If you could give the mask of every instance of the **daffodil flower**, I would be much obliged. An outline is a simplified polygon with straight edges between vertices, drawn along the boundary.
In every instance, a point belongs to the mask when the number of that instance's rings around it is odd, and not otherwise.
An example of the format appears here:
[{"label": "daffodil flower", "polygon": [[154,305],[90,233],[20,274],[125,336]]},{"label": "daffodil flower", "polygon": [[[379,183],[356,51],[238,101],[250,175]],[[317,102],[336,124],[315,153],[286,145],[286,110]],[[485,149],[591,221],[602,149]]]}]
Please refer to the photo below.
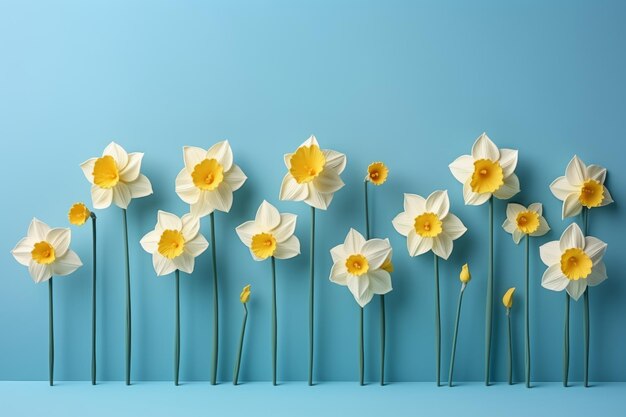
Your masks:
[{"label": "daffodil flower", "polygon": [[370,182],[377,186],[381,185],[387,180],[388,176],[389,170],[386,165],[382,162],[374,162],[368,166],[368,172],[364,180]]},{"label": "daffodil flower", "polygon": [[334,151],[320,148],[315,136],[310,136],[294,153],[284,155],[284,161],[288,171],[283,180],[279,196],[281,200],[302,201],[315,208],[326,210],[330,204],[335,192],[342,188],[344,184],[340,177],[346,165],[346,158],[344,154]]},{"label": "daffodil flower", "polygon": [[528,206],[528,208],[516,203],[508,203],[506,213],[507,217],[502,226],[506,232],[510,233],[515,243],[518,244],[525,235],[535,237],[544,235],[551,229],[542,214],[542,205],[539,203],[534,203]]},{"label": "daffodil flower", "polygon": [[489,200],[492,195],[499,199],[509,199],[520,191],[519,179],[514,173],[517,163],[518,151],[510,149],[499,149],[490,139],[485,132],[477,138],[472,148],[471,155],[462,155],[448,166],[456,179],[463,184],[463,197],[466,205],[481,205]]},{"label": "daffodil flower", "polygon": [[563,201],[562,210],[562,219],[578,215],[584,207],[591,209],[592,208],[604,206],[614,202],[608,190],[604,184],[606,177],[607,170],[599,165],[591,165],[587,166],[578,156],[574,156],[566,168],[565,176],[558,177],[550,186],[550,189],[556,198]]},{"label": "daffodil flower", "polygon": [[75,203],[70,209],[68,213],[68,218],[70,223],[77,226],[83,226],[87,220],[91,217],[91,213],[84,203]]},{"label": "daffodil flower", "polygon": [[103,209],[108,207],[113,203],[121,208],[126,209],[133,198],[139,198],[152,194],[152,186],[147,177],[139,172],[144,153],[128,153],[117,143],[111,142],[105,149],[101,157],[90,159],[81,164],[81,168],[87,180],[92,184],[91,191],[93,207],[97,209]]},{"label": "daffodil flower", "polygon": [[233,163],[233,154],[228,141],[222,141],[205,150],[197,147],[187,146],[183,147],[184,167],[176,177],[176,192],[183,201],[191,206],[190,213],[199,217],[203,217],[215,211],[229,212],[233,202],[233,192],[239,189],[245,182],[247,178],[239,166]]}]

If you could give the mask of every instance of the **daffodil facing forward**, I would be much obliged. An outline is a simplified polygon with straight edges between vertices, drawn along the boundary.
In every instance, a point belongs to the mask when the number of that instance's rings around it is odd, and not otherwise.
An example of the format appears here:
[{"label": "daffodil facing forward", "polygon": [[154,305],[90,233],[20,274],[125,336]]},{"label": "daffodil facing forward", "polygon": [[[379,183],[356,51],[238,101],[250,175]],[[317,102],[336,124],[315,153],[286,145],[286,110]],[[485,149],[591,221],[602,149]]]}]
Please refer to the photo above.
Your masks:
[{"label": "daffodil facing forward", "polygon": [[382,162],[374,162],[368,166],[368,172],[364,180],[371,183],[374,185],[379,186],[383,184],[387,180],[388,176],[389,170],[386,165]]},{"label": "daffodil facing forward", "polygon": [[608,190],[604,184],[606,179],[607,170],[599,165],[591,165],[587,166],[578,156],[574,156],[567,166],[564,176],[559,177],[550,185],[550,189],[556,198],[563,201],[562,210],[562,219],[578,215],[583,208],[590,209],[607,205],[614,202]]}]

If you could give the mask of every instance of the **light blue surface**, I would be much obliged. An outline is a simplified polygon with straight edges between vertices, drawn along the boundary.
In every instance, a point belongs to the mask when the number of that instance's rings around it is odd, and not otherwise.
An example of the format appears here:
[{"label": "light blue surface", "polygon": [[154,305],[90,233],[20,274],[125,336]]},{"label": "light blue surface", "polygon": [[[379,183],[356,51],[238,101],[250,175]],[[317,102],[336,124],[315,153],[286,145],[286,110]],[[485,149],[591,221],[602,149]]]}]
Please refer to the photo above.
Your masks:
[{"label": "light blue surface", "polygon": [[[443,346],[442,376],[447,374],[460,266],[469,261],[474,276],[464,300],[455,375],[459,381],[483,379],[484,312],[487,253],[487,206],[464,207],[459,183],[449,174],[448,163],[469,151],[474,140],[484,129],[499,146],[520,149],[518,172],[523,191],[513,200],[527,204],[539,200],[554,231],[533,242],[532,279],[533,372],[535,380],[558,381],[561,377],[563,295],[541,289],[537,245],[557,238],[568,223],[560,220],[560,204],[547,189],[575,153],[586,162],[608,167],[608,184],[616,204],[591,212],[590,232],[610,244],[605,258],[610,279],[591,291],[591,380],[625,381],[626,361],[624,254],[626,183],[624,132],[626,59],[624,53],[626,5],[622,2],[511,2],[317,1],[313,2],[29,1],[0,1],[0,152],[3,198],[0,247],[0,380],[45,380],[47,376],[47,287],[33,284],[26,269],[15,262],[9,253],[34,215],[54,226],[65,226],[67,209],[76,201],[90,201],[89,186],[78,165],[115,139],[129,151],[145,151],[143,171],[152,181],[155,195],[132,202],[129,212],[133,302],[133,380],[169,380],[172,376],[174,277],[156,278],[148,255],[140,248],[139,239],[154,226],[158,208],[182,214],[188,209],[174,192],[174,178],[183,165],[182,145],[209,146],[221,139],[230,139],[237,162],[249,177],[229,214],[216,214],[221,298],[220,380],[230,381],[242,315],[238,295],[243,284],[253,284],[241,381],[270,379],[270,263],[254,263],[233,228],[252,217],[264,197],[284,211],[297,213],[303,256],[278,264],[279,380],[305,380],[307,372],[309,208],[302,203],[278,202],[278,191],[285,169],[282,156],[314,133],[323,147],[347,153],[346,187],[337,193],[329,211],[318,214],[316,342],[316,381],[357,379],[358,307],[347,290],[329,282],[330,248],[342,241],[350,226],[363,230],[362,181],[368,163],[382,159],[392,169],[388,183],[371,191],[373,235],[390,238],[395,251],[394,291],[388,296],[388,379],[394,381],[432,381],[434,377],[432,255],[410,259],[403,238],[392,229],[391,220],[402,208],[402,192],[427,194],[436,189],[449,188],[453,211],[468,227],[449,260],[441,263]],[[90,229],[73,227],[73,246],[86,265],[71,277],[55,279],[57,380],[88,380],[90,365]],[[124,372],[123,248],[120,210],[114,207],[99,212],[99,379],[121,380]],[[209,379],[212,305],[210,254],[205,252],[192,277],[182,276],[182,381]],[[523,373],[523,247],[517,247],[501,228],[506,203],[496,202],[496,268],[493,370],[496,381],[505,379],[505,314],[498,299],[509,286],[519,287],[513,313],[517,380]],[[366,310],[366,378],[378,380],[379,322],[377,298]],[[582,378],[582,303],[572,305],[572,381]],[[540,388],[523,397],[560,395],[582,406],[596,407],[601,401],[588,401],[601,390],[572,390],[562,394],[556,386],[545,395]],[[455,395],[470,396],[469,389],[437,390],[450,407],[465,405]],[[518,386],[494,388],[492,399],[523,392]],[[291,385],[254,394],[286,399]],[[215,392],[192,385],[179,390],[207,392],[200,401],[208,405]],[[377,385],[358,392],[380,397]],[[145,388],[138,386],[118,395],[128,396]],[[413,389],[397,387],[403,399]],[[201,229],[208,234],[208,218]]]}]

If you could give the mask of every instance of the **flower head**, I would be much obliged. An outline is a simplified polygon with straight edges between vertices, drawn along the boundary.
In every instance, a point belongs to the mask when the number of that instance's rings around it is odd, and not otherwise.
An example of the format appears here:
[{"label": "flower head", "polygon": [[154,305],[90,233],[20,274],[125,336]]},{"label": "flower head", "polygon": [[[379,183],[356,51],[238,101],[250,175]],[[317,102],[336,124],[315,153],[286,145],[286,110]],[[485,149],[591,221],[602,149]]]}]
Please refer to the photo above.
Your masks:
[{"label": "flower head", "polygon": [[550,229],[546,220],[542,215],[542,205],[539,203],[534,203],[528,206],[528,208],[516,203],[508,203],[506,213],[507,217],[502,226],[506,232],[511,233],[513,240],[517,245],[525,234],[526,235],[535,237],[545,235]]},{"label": "flower head", "polygon": [[236,231],[240,239],[250,250],[252,256],[255,260],[260,261],[272,257],[279,259],[287,259],[297,256],[300,252],[300,243],[298,239],[294,234],[296,225],[297,216],[290,213],[279,213],[277,209],[268,202],[264,200],[258,209],[256,215],[255,220],[246,222],[237,227]]},{"label": "flower head", "polygon": [[171,213],[159,211],[157,217],[157,223],[154,230],[145,235],[140,242],[144,250],[153,255],[153,265],[157,276],[167,275],[177,270],[187,273],[193,273],[195,262],[195,258],[207,249],[209,245],[203,235],[199,233],[200,227],[199,218],[190,214],[186,214],[181,218]]},{"label": "flower head", "polygon": [[368,181],[377,186],[382,185],[386,181],[388,176],[389,170],[385,164],[381,162],[374,162],[368,166],[368,173],[365,178],[365,181]]},{"label": "flower head", "polygon": [[118,144],[111,142],[105,149],[101,157],[90,159],[81,164],[81,168],[86,178],[92,185],[91,190],[93,207],[97,209],[103,209],[108,207],[113,203],[126,210],[132,198],[139,198],[152,194],[152,187],[150,181],[140,171],[143,153],[128,153]]},{"label": "flower head", "polygon": [[90,211],[84,203],[81,202],[73,204],[68,213],[68,218],[70,223],[77,226],[81,226],[89,219],[91,215]]},{"label": "flower head", "polygon": [[606,268],[602,259],[606,250],[607,244],[596,238],[589,236],[585,237],[577,224],[572,223],[563,233],[559,241],[548,242],[540,247],[540,257],[548,268],[544,273],[542,279],[542,286],[547,289],[555,291],[561,291],[565,289],[574,300],[578,300],[588,286],[594,286],[599,284],[607,278]]},{"label": "flower head", "polygon": [[232,206],[233,198],[233,192],[237,190],[243,185],[247,178],[243,172],[233,161],[233,154],[228,141],[222,141],[205,150],[201,148],[188,146],[183,147],[184,167],[176,177],[176,192],[183,201],[191,206],[190,212],[198,217],[203,217],[217,210],[224,212],[229,212]]},{"label": "flower head", "polygon": [[480,205],[488,201],[492,195],[499,199],[509,199],[520,191],[519,181],[514,172],[517,164],[518,151],[510,149],[499,149],[484,132],[477,139],[472,148],[471,155],[462,155],[448,166],[456,179],[463,184],[463,192],[465,205]]},{"label": "flower head", "polygon": [[288,171],[283,180],[281,187],[279,198],[283,200],[302,201],[315,208],[326,210],[331,203],[334,193],[344,186],[340,176],[346,166],[346,158],[344,154],[331,150],[321,149],[314,135],[307,140],[295,152],[284,156],[284,161]]},{"label": "flower head", "polygon": [[459,218],[449,212],[450,204],[447,191],[434,191],[427,199],[415,194],[404,194],[404,211],[396,216],[393,221],[394,228],[402,235],[407,237],[407,248],[411,256],[418,256],[431,250],[438,256],[447,260],[453,249],[453,241],[459,238],[467,230]]},{"label": "flower head", "polygon": [[27,267],[34,282],[38,283],[46,281],[54,275],[61,276],[69,275],[81,266],[82,262],[76,253],[69,249],[71,238],[71,230],[66,228],[52,228],[35,218],[31,221],[26,237],[20,240],[11,253],[18,262]]},{"label": "flower head", "polygon": [[250,289],[251,286],[248,284],[243,288],[241,293],[240,294],[240,300],[242,304],[246,304],[249,300],[251,292]]},{"label": "flower head", "polygon": [[464,284],[468,284],[471,279],[471,274],[467,263],[465,263],[462,267],[462,269],[459,276],[460,281]]},{"label": "flower head", "polygon": [[608,190],[604,184],[607,172],[605,168],[597,165],[585,165],[583,161],[575,155],[566,168],[565,176],[558,177],[550,186],[550,189],[556,198],[563,201],[562,212],[562,218],[571,217],[580,213],[583,207],[592,208],[604,206],[613,202],[612,198]]},{"label": "flower head", "polygon": [[509,309],[512,308],[513,302],[513,296],[516,289],[517,288],[513,287],[507,290],[504,295],[502,299],[502,302],[505,308]]},{"label": "flower head", "polygon": [[[363,307],[370,302],[374,294],[385,294],[392,290],[391,278],[388,265],[390,265],[392,249],[388,239],[371,239],[366,241],[364,237],[354,229],[350,229],[344,243],[331,249],[333,264],[330,275],[330,280],[337,284],[348,287],[358,304]],[[382,268],[387,262],[387,269]]]}]

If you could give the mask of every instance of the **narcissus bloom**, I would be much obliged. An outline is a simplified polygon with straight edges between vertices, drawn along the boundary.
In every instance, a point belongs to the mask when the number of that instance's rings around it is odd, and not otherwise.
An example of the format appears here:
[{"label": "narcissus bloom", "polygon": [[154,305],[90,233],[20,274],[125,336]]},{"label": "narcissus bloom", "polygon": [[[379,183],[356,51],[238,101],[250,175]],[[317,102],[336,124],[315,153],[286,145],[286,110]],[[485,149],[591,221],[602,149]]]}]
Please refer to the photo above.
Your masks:
[{"label": "narcissus bloom", "polygon": [[300,252],[300,243],[298,239],[294,234],[296,225],[297,215],[289,213],[279,213],[277,209],[268,202],[264,200],[258,209],[256,215],[255,220],[246,222],[237,227],[236,231],[240,239],[250,250],[251,255],[255,260],[260,261],[272,257],[279,259],[288,259],[297,256]]},{"label": "narcissus bloom", "polygon": [[467,263],[462,266],[462,269],[459,276],[460,281],[464,284],[467,284],[471,279],[471,274]]},{"label": "narcissus bloom", "polygon": [[145,235],[140,242],[144,250],[153,255],[153,265],[157,276],[167,275],[177,270],[190,274],[194,271],[195,258],[207,249],[209,245],[207,241],[200,232],[200,223],[199,218],[191,214],[186,214],[181,218],[171,213],[159,211],[157,217],[157,223],[154,230]]},{"label": "narcissus bloom", "polygon": [[126,210],[132,198],[139,198],[152,194],[152,187],[150,181],[140,171],[143,153],[128,153],[118,144],[111,142],[105,149],[101,157],[90,159],[81,164],[81,168],[86,178],[92,185],[91,190],[93,207],[97,209],[103,209],[108,207],[113,203]]},{"label": "narcissus bloom", "polygon": [[524,235],[533,236],[533,237],[545,235],[550,229],[546,220],[542,215],[542,205],[539,203],[534,203],[528,206],[528,208],[516,203],[508,203],[506,212],[507,217],[502,226],[504,230],[511,234],[515,243],[518,244]]},{"label": "narcissus bloom", "polygon": [[71,230],[66,228],[52,228],[35,218],[31,221],[26,237],[19,241],[11,253],[18,262],[27,267],[32,278],[35,283],[45,282],[54,275],[61,276],[69,275],[81,266],[82,262],[76,253],[69,249],[71,238]]},{"label": "narcissus bloom", "polygon": [[391,263],[391,255],[392,249],[388,239],[371,239],[366,241],[364,237],[354,229],[350,229],[344,243],[331,249],[331,255],[334,263],[330,274],[330,280],[337,284],[348,287],[358,304],[363,307],[370,302],[374,294],[386,294],[392,290],[391,277],[389,271]]},{"label": "narcissus bloom", "polygon": [[77,226],[82,226],[90,218],[91,214],[90,210],[86,206],[84,203],[75,203],[70,209],[68,213],[68,218],[70,223]]},{"label": "narcissus bloom", "polygon": [[512,308],[513,302],[513,296],[516,289],[517,288],[513,287],[507,290],[504,295],[502,299],[502,302],[504,306],[508,309]]},{"label": "narcissus bloom", "polygon": [[542,279],[542,286],[547,289],[555,291],[565,290],[575,301],[582,295],[588,286],[595,286],[607,279],[606,267],[602,259],[606,250],[607,244],[596,238],[589,236],[585,237],[577,224],[572,223],[563,233],[559,241],[548,242],[540,247],[540,255],[543,262],[549,267],[544,273]]},{"label": "narcissus bloom", "polygon": [[565,176],[558,177],[550,186],[550,190],[559,200],[563,201],[562,212],[562,218],[571,217],[579,214],[583,207],[592,208],[608,205],[613,202],[612,198],[608,190],[604,184],[606,177],[607,170],[601,166],[595,165],[586,166],[582,160],[575,155],[566,168]]},{"label": "narcissus bloom", "polygon": [[344,154],[334,151],[320,148],[315,136],[311,136],[295,152],[284,155],[284,161],[288,171],[283,180],[281,187],[279,198],[283,200],[302,201],[315,208],[326,210],[331,203],[334,193],[344,186],[340,176],[346,165],[346,158]]},{"label": "narcissus bloom", "polygon": [[472,148],[471,155],[462,155],[448,166],[456,179],[463,184],[463,192],[465,205],[480,205],[488,201],[492,195],[499,199],[509,199],[520,191],[519,179],[514,173],[517,163],[518,151],[510,149],[499,149],[484,132],[478,137]]},{"label": "narcissus bloom", "polygon": [[404,211],[396,216],[393,220],[393,226],[400,234],[407,237],[407,248],[411,256],[418,256],[431,250],[438,256],[447,260],[453,249],[453,241],[463,235],[467,230],[459,218],[449,212],[450,204],[447,192],[439,190],[432,193],[427,199],[415,194],[404,194]]},{"label": "narcissus bloom", "polygon": [[251,286],[250,285],[246,285],[242,290],[242,291],[240,294],[240,299],[241,303],[246,304],[249,300],[251,292],[250,289]]},{"label": "narcissus bloom", "polygon": [[214,145],[208,150],[196,147],[187,146],[183,147],[183,154],[185,167],[181,170],[176,179],[176,192],[183,201],[191,206],[190,213],[200,217],[206,216],[216,210],[227,212],[231,209],[233,198],[233,192],[237,190],[243,185],[247,178],[243,172],[233,161],[233,154],[228,141],[223,141]]},{"label": "narcissus bloom", "polygon": [[382,185],[386,180],[388,176],[389,170],[384,163],[380,162],[374,162],[368,166],[368,173],[365,178],[365,181],[368,181],[377,186]]}]

